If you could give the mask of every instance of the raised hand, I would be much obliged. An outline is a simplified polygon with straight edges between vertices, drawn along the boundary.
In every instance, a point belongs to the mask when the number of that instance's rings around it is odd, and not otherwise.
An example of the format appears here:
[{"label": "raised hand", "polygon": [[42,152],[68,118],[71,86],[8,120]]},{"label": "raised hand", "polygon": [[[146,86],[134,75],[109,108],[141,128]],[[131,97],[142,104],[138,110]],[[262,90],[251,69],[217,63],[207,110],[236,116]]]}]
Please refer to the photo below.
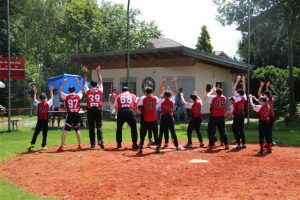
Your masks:
[{"label": "raised hand", "polygon": [[95,70],[97,70],[95,71],[99,73],[101,71],[101,67],[102,66],[98,65]]},{"label": "raised hand", "polygon": [[49,89],[50,92],[52,92],[54,88],[52,85]]},{"label": "raised hand", "polygon": [[87,67],[85,66],[84,65],[82,69],[83,73],[87,73],[88,71]]},{"label": "raised hand", "polygon": [[161,82],[163,82],[163,84],[166,80],[166,78],[162,78]]},{"label": "raised hand", "polygon": [[269,80],[266,84],[266,86],[268,89],[270,85],[270,81]]},{"label": "raised hand", "polygon": [[242,80],[245,84],[246,79],[245,76],[242,76]]},{"label": "raised hand", "polygon": [[237,81],[240,81],[241,80],[241,76],[237,76]]},{"label": "raised hand", "polygon": [[176,82],[177,80],[177,76],[175,74],[172,79],[172,82]]},{"label": "raised hand", "polygon": [[263,81],[260,82],[260,87],[262,88],[265,84],[265,82]]}]

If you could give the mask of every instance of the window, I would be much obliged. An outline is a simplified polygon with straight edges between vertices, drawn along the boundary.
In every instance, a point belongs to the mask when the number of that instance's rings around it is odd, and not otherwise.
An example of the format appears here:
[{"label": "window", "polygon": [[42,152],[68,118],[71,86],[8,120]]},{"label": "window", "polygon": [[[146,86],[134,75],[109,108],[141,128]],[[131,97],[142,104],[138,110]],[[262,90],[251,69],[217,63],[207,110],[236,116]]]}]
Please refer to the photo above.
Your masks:
[{"label": "window", "polygon": [[136,94],[136,78],[134,77],[129,77],[129,81],[127,86],[127,82],[127,78],[125,77],[121,77],[120,82],[120,92],[124,86],[126,86],[128,87],[131,93]]},{"label": "window", "polygon": [[108,102],[109,98],[109,94],[112,92],[113,86],[113,79],[104,79],[103,82],[103,100],[104,102]]}]

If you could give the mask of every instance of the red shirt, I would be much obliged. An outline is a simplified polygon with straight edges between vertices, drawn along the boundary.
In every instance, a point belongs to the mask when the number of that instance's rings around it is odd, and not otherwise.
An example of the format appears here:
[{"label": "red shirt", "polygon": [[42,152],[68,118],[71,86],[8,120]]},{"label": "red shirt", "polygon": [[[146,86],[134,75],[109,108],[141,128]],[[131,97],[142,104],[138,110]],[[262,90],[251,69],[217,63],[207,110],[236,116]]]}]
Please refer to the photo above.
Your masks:
[{"label": "red shirt", "polygon": [[166,114],[170,114],[173,115],[173,111],[174,103],[168,98],[166,98],[161,104],[161,111],[162,115]]},{"label": "red shirt", "polygon": [[217,96],[212,99],[211,108],[211,116],[217,117],[224,116],[225,116],[226,110],[226,98],[223,96]]},{"label": "red shirt", "polygon": [[136,96],[135,95],[128,92],[126,92],[119,94],[117,97],[117,104],[119,109],[122,108],[130,108],[134,109],[135,107],[136,100]]},{"label": "red shirt", "polygon": [[201,109],[202,105],[200,101],[195,101],[197,102],[194,102],[191,108],[192,116],[195,117],[201,117],[202,115]]},{"label": "red shirt", "polygon": [[262,107],[261,105],[261,109],[260,107],[258,114],[259,112],[259,120],[262,121],[268,121],[269,119],[269,111],[270,111],[267,107],[267,105],[263,105]]},{"label": "red shirt", "polygon": [[158,98],[152,95],[149,95],[143,99],[143,103],[144,117],[144,121],[147,122],[153,122],[157,121],[157,116],[156,107],[159,100],[158,99]]},{"label": "red shirt", "polygon": [[48,118],[48,112],[50,108],[49,104],[45,101],[40,101],[42,102],[38,103],[37,110],[38,119],[45,120],[49,119]]},{"label": "red shirt", "polygon": [[97,88],[93,88],[89,89],[86,93],[87,99],[87,104],[88,108],[95,107],[101,107],[102,105],[102,100],[103,94],[101,90]]},{"label": "red shirt", "polygon": [[66,100],[67,112],[79,112],[80,108],[80,96],[78,94],[72,93],[67,95],[66,96]]},{"label": "red shirt", "polygon": [[274,110],[274,104],[275,102],[273,98],[268,100],[268,104],[270,107],[269,114],[270,116],[274,116],[275,115]]},{"label": "red shirt", "polygon": [[234,105],[234,111],[233,113],[237,115],[244,114],[245,114],[245,105],[247,101],[246,100],[243,96],[240,101],[236,102]]}]

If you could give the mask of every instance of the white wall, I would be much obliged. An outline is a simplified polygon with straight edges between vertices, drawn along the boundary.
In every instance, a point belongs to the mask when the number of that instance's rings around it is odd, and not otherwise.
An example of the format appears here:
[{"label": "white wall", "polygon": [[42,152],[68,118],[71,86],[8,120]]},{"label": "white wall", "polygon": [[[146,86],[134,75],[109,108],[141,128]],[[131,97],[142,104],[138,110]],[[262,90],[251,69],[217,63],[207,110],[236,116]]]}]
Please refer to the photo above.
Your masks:
[{"label": "white wall", "polygon": [[[206,84],[211,84],[215,85],[216,82],[225,82],[225,87],[224,89],[226,97],[231,96],[231,90],[233,77],[230,71],[225,69],[201,63],[198,63],[194,66],[170,67],[139,68],[132,68],[130,71],[130,77],[135,77],[137,81],[136,83],[137,87],[137,96],[143,96],[142,86],[142,82],[144,78],[148,77],[152,77],[155,81],[156,87],[155,91],[155,95],[158,95],[159,91],[159,87],[161,79],[166,76],[171,77],[175,75],[178,77],[195,77],[195,89],[202,99],[204,94]],[[120,89],[120,77],[126,77],[126,69],[103,69],[101,73],[102,73],[103,78],[112,78],[113,80],[114,88]],[[207,113],[209,112],[209,106],[206,102],[204,105],[204,112]],[[93,71],[92,77],[95,81],[96,77],[95,71]]]}]

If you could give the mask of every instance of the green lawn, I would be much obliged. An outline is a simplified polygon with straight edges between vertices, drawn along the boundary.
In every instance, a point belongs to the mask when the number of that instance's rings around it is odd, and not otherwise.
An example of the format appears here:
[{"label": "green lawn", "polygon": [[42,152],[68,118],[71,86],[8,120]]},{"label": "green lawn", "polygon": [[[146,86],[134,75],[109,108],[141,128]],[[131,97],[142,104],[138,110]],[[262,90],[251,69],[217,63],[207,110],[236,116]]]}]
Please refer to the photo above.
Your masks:
[{"label": "green lawn", "polygon": [[[33,128],[23,127],[19,127],[18,132],[6,133],[7,127],[0,124],[0,163],[19,153],[26,151],[26,147],[29,145],[33,132]],[[287,127],[283,121],[279,121],[275,124],[274,131],[274,140],[277,144],[288,145],[295,145],[300,146],[300,122],[291,122]],[[3,200],[33,200],[46,199],[48,198],[39,197],[28,194],[4,180],[0,180],[0,199]],[[105,121],[103,127],[105,141],[115,141],[116,122],[109,122]],[[258,123],[251,123],[246,129],[246,137],[248,142],[258,142]],[[60,143],[61,130],[51,130],[48,134],[48,146],[59,145]],[[186,141],[186,134],[187,124],[176,125],[177,135],[183,145]],[[124,141],[129,140],[130,142],[130,132],[129,127],[125,124],[123,134]],[[72,131],[67,137],[66,144],[71,144],[76,143],[76,137]],[[81,130],[83,143],[88,144],[89,140],[88,135],[88,130]],[[207,139],[206,124],[202,124],[202,132],[205,139]],[[233,137],[230,125],[226,127],[231,141]],[[36,144],[38,148],[41,141],[41,134]],[[193,141],[197,141],[195,137]]]}]

